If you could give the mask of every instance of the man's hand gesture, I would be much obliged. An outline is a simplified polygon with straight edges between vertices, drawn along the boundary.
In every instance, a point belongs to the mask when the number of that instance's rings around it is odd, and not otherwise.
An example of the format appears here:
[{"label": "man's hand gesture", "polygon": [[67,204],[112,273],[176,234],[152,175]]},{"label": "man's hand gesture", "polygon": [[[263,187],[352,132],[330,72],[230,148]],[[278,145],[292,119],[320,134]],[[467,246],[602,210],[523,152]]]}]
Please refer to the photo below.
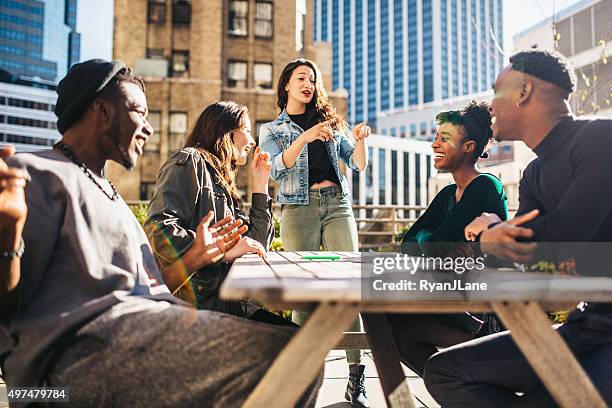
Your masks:
[{"label": "man's hand gesture", "polygon": [[482,253],[491,254],[501,259],[522,263],[531,262],[533,253],[537,247],[536,242],[526,243],[521,243],[516,240],[520,238],[533,238],[534,234],[534,230],[519,226],[533,219],[540,213],[537,209],[532,211],[517,217],[510,221],[500,223],[493,227],[482,231],[480,242]]}]

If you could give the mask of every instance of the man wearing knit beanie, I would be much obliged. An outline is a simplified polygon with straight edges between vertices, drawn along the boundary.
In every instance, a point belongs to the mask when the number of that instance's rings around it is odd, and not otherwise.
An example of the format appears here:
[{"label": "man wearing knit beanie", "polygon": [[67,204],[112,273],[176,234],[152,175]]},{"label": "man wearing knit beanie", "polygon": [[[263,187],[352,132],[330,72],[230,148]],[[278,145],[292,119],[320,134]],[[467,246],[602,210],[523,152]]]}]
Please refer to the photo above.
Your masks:
[{"label": "man wearing knit beanie", "polygon": [[[66,145],[96,174],[101,174],[102,169],[101,156],[90,148],[94,145],[109,155],[107,159],[120,163],[128,170],[132,169],[143,152],[143,146],[154,131],[146,119],[148,113],[146,100],[144,83],[132,74],[131,70],[121,61],[109,61],[94,59],[74,65],[60,82],[57,89],[58,97],[55,112],[58,117],[57,126],[63,137],[61,146]],[[87,146],[87,152],[74,151],[74,145]],[[90,139],[91,143],[74,143],[78,141],[83,142],[84,137]],[[124,102],[128,109],[126,113],[121,107]],[[97,140],[99,133],[105,137]]]},{"label": "man wearing knit beanie", "polygon": [[[147,120],[147,104],[143,85],[121,61],[92,60],[74,66],[59,84],[56,111],[62,139],[52,150],[18,155],[7,159],[8,166],[27,170],[32,180],[26,183],[26,173],[8,168],[0,158],[0,179],[10,177],[12,189],[22,189],[21,194],[5,195],[4,183],[0,185],[0,237],[10,236],[10,240],[0,240],[0,332],[6,332],[0,342],[0,365],[9,388],[50,386],[65,387],[70,403],[76,406],[169,406],[192,407],[205,406],[228,407],[241,406],[294,333],[294,328],[268,325],[214,312],[194,309],[172,296],[163,282],[145,234],[129,208],[101,173],[106,161],[112,160],[131,168],[142,153],[144,144],[153,131]],[[210,217],[205,217],[197,229],[193,245],[201,245],[202,264],[207,265],[231,248],[239,235],[241,222],[227,218],[209,227]],[[321,374],[298,402],[299,407],[314,406],[321,379]],[[24,183],[27,215],[23,203]],[[209,228],[219,231],[214,237]],[[23,209],[9,213],[12,207]]]}]

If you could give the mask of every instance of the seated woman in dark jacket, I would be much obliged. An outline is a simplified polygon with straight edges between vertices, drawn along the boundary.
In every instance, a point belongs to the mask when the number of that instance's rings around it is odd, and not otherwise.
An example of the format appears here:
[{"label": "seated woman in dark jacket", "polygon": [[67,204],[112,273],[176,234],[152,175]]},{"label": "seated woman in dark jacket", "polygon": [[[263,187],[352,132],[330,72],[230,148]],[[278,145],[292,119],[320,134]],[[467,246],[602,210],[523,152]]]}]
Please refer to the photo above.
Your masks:
[{"label": "seated woman in dark jacket", "polygon": [[[436,118],[438,129],[432,147],[435,155],[434,162],[436,169],[451,172],[455,183],[445,187],[438,193],[425,212],[404,235],[401,251],[414,255],[439,256],[457,255],[458,245],[453,243],[465,243],[464,228],[475,218],[484,212],[493,213],[503,220],[508,218],[506,197],[500,180],[493,175],[479,172],[475,165],[479,157],[488,157],[486,149],[492,139],[491,120],[487,104],[473,102],[460,111],[440,112]],[[420,315],[389,315],[389,321],[403,362],[421,376],[427,359],[436,352],[438,346],[446,347],[499,331],[500,327],[495,316],[491,314],[478,315],[467,313],[462,314]],[[463,255],[468,247],[460,250]]]},{"label": "seated woman in dark jacket", "polygon": [[[233,260],[248,252],[254,252],[263,257],[274,236],[272,217],[272,200],[268,195],[268,182],[271,166],[268,155],[257,148],[251,168],[253,183],[252,205],[248,221],[241,209],[241,202],[236,185],[236,166],[246,164],[248,155],[256,143],[251,135],[251,126],[248,111],[245,106],[229,101],[223,101],[208,106],[202,113],[189,133],[184,148],[170,156],[161,168],[150,204],[144,228],[150,241],[165,282],[171,291],[200,309],[210,309],[249,318],[285,324],[285,320],[266,312],[248,301],[229,302],[219,299],[218,292]],[[196,230],[206,216],[215,218],[210,223],[222,223],[233,217],[249,227],[246,235],[216,263],[204,267],[200,260],[204,254],[198,253],[194,239]],[[209,232],[214,234],[214,227]]]}]

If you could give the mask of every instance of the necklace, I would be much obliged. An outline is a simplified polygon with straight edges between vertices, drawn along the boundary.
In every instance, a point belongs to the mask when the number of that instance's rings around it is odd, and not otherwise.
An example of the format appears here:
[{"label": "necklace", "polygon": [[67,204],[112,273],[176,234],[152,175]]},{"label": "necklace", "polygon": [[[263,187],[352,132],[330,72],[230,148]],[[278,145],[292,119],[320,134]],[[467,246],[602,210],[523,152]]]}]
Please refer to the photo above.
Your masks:
[{"label": "necklace", "polygon": [[110,180],[106,179],[110,185],[114,193],[111,195],[101,186],[95,178],[92,171],[82,162],[78,159],[74,153],[67,144],[59,140],[53,147],[61,150],[73,163],[77,165],[94,184],[112,201],[118,200],[119,196],[114,186]]}]

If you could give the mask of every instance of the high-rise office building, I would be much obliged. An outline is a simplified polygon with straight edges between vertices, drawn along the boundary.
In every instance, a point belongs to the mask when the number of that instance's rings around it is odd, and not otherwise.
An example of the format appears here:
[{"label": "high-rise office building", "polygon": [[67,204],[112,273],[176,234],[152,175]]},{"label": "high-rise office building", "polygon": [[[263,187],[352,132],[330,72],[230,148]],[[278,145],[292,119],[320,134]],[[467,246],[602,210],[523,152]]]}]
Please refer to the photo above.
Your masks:
[{"label": "high-rise office building", "polygon": [[48,149],[61,137],[56,127],[56,117],[54,111],[57,95],[54,90],[0,81],[0,146],[7,144],[15,146],[18,151],[32,151]]},{"label": "high-rise office building", "polygon": [[55,90],[58,80],[64,76],[71,65],[79,61],[80,55],[80,35],[76,30],[77,0],[0,0],[0,144],[12,144],[20,151],[30,151],[50,148],[60,136],[56,129],[56,118],[53,112],[57,96]]},{"label": "high-rise office building", "polygon": [[34,80],[34,84],[39,83],[54,84],[65,75],[70,66],[80,60],[80,34],[76,32],[77,0],[0,0],[0,68],[17,80],[21,79]]},{"label": "high-rise office building", "polygon": [[503,21],[503,0],[314,0],[314,40],[333,43],[333,88],[346,88],[349,93],[349,121],[355,123],[365,120],[375,126],[378,113],[484,91],[491,88],[497,73],[502,67]]},{"label": "high-rise office building", "polygon": [[[430,192],[428,180],[437,174],[437,170],[433,167],[433,153],[429,142],[413,139],[400,139],[378,134],[373,134],[368,139],[368,147],[369,163],[365,171],[359,172],[347,170],[347,180],[351,186],[352,200],[355,205],[398,205],[408,207],[421,207],[427,205]],[[381,216],[363,209],[359,211],[359,218]],[[405,214],[406,217],[413,217],[418,214],[411,210],[409,214]]]}]

